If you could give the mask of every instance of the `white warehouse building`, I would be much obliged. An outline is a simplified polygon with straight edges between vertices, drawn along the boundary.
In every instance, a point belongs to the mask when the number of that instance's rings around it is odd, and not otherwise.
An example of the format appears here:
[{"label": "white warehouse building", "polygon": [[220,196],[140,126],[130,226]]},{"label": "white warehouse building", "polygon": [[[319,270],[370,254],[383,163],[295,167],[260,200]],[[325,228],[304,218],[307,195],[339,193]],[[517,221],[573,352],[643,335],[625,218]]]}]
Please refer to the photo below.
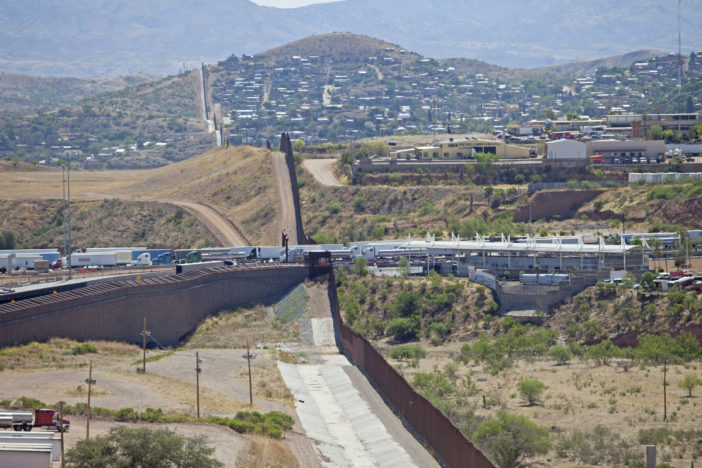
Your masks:
[{"label": "white warehouse building", "polygon": [[557,159],[586,159],[587,155],[586,144],[579,141],[568,139],[560,139],[546,143],[547,149],[546,158],[550,160]]}]

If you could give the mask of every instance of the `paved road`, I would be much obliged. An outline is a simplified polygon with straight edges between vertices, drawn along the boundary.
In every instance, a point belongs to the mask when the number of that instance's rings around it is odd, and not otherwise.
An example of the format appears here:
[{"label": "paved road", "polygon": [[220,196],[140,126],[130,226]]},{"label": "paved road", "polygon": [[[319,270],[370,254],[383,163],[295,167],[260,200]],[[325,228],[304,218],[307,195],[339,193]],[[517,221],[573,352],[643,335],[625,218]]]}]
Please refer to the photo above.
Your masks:
[{"label": "paved road", "polygon": [[276,191],[278,196],[280,209],[279,227],[278,231],[279,233],[283,230],[287,231],[290,245],[296,245],[300,243],[297,237],[295,210],[291,183],[289,174],[285,159],[285,155],[281,152],[271,152],[272,160],[273,172],[276,183]]},{"label": "paved road", "polygon": [[325,186],[340,186],[342,185],[335,176],[333,171],[333,167],[336,162],[336,159],[305,159],[303,162],[303,166],[309,171],[318,182]]},{"label": "paved road", "polygon": [[171,203],[191,209],[196,212],[198,217],[211,231],[223,246],[247,246],[251,244],[236,226],[229,220],[213,208],[204,204],[186,201],[168,201]]}]

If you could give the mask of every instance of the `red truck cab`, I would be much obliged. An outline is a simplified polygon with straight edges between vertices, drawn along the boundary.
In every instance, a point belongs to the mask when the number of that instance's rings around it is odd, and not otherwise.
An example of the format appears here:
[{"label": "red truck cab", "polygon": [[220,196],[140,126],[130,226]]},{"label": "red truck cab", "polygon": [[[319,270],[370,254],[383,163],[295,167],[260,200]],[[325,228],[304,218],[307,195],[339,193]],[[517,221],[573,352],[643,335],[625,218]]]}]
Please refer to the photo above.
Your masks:
[{"label": "red truck cab", "polygon": [[68,419],[62,418],[60,413],[51,409],[36,409],[35,414],[34,427],[39,427],[54,428],[58,431],[61,431],[61,423],[63,426],[63,430],[66,431],[70,428],[70,422]]}]

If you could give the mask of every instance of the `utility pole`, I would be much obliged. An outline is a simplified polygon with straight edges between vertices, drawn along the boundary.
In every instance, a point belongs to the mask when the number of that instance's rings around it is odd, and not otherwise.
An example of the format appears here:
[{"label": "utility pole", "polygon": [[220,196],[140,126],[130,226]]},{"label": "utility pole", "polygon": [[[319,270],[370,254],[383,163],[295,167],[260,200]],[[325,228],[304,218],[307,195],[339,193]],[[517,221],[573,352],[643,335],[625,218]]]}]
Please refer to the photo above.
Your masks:
[{"label": "utility pole", "polygon": [[63,468],[65,467],[64,446],[65,446],[64,439],[64,428],[63,417],[64,413],[62,409],[59,424],[60,424],[61,440],[61,467]]},{"label": "utility pole", "polygon": [[667,388],[666,390],[667,384],[667,357],[664,357],[663,366],[663,385],[664,407],[664,416],[663,420],[667,422]]},{"label": "utility pole", "polygon": [[142,373],[146,374],[146,337],[152,335],[150,331],[146,329],[146,317],[144,317],[144,322],[143,329],[140,333],[143,337],[143,360]]},{"label": "utility pole", "polygon": [[88,392],[87,409],[86,432],[86,439],[89,439],[90,435],[89,436],[89,431],[91,412],[91,391],[92,385],[96,384],[96,380],[92,379],[92,360],[90,360],[89,371],[89,377],[85,381],[88,385]]},{"label": "utility pole", "polygon": [[65,169],[64,165],[61,165],[62,177],[62,189],[63,211],[63,224],[64,246],[64,254],[67,255],[68,247],[67,241],[66,218],[66,186],[65,173]]},{"label": "utility pole", "polygon": [[200,419],[200,408],[199,387],[199,375],[201,371],[201,366],[200,368],[201,361],[199,358],[199,352],[196,352],[196,370],[195,368],[196,374],[196,397],[197,419]]},{"label": "utility pole", "polygon": [[251,355],[249,351],[249,343],[247,339],[247,356],[248,370],[249,384],[250,402],[250,406],[254,405],[253,404],[252,397],[252,384],[251,367],[250,365]]},{"label": "utility pole", "polygon": [[70,187],[70,174],[71,164],[69,159],[67,170],[67,197],[68,211],[67,209],[68,217],[68,221],[67,225],[68,233],[68,250],[66,254],[67,255],[68,275],[68,279],[71,280],[72,278],[71,246],[71,229],[70,218],[71,214]]}]

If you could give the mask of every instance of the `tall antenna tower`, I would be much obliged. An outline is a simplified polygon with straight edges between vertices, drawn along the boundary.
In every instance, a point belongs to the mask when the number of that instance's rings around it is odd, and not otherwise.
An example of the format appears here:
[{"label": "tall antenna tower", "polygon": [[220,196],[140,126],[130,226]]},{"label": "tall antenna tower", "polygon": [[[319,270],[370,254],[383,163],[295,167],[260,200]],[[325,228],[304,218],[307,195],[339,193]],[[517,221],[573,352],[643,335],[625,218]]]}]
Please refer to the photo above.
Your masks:
[{"label": "tall antenna tower", "polygon": [[[678,81],[677,85],[678,89],[678,114],[682,113],[681,112],[681,104],[682,82],[682,66],[681,43],[681,1],[683,0],[678,0]],[[678,121],[678,132],[680,135],[681,129],[681,123],[679,119]],[[678,119],[681,117],[678,115]]]}]

